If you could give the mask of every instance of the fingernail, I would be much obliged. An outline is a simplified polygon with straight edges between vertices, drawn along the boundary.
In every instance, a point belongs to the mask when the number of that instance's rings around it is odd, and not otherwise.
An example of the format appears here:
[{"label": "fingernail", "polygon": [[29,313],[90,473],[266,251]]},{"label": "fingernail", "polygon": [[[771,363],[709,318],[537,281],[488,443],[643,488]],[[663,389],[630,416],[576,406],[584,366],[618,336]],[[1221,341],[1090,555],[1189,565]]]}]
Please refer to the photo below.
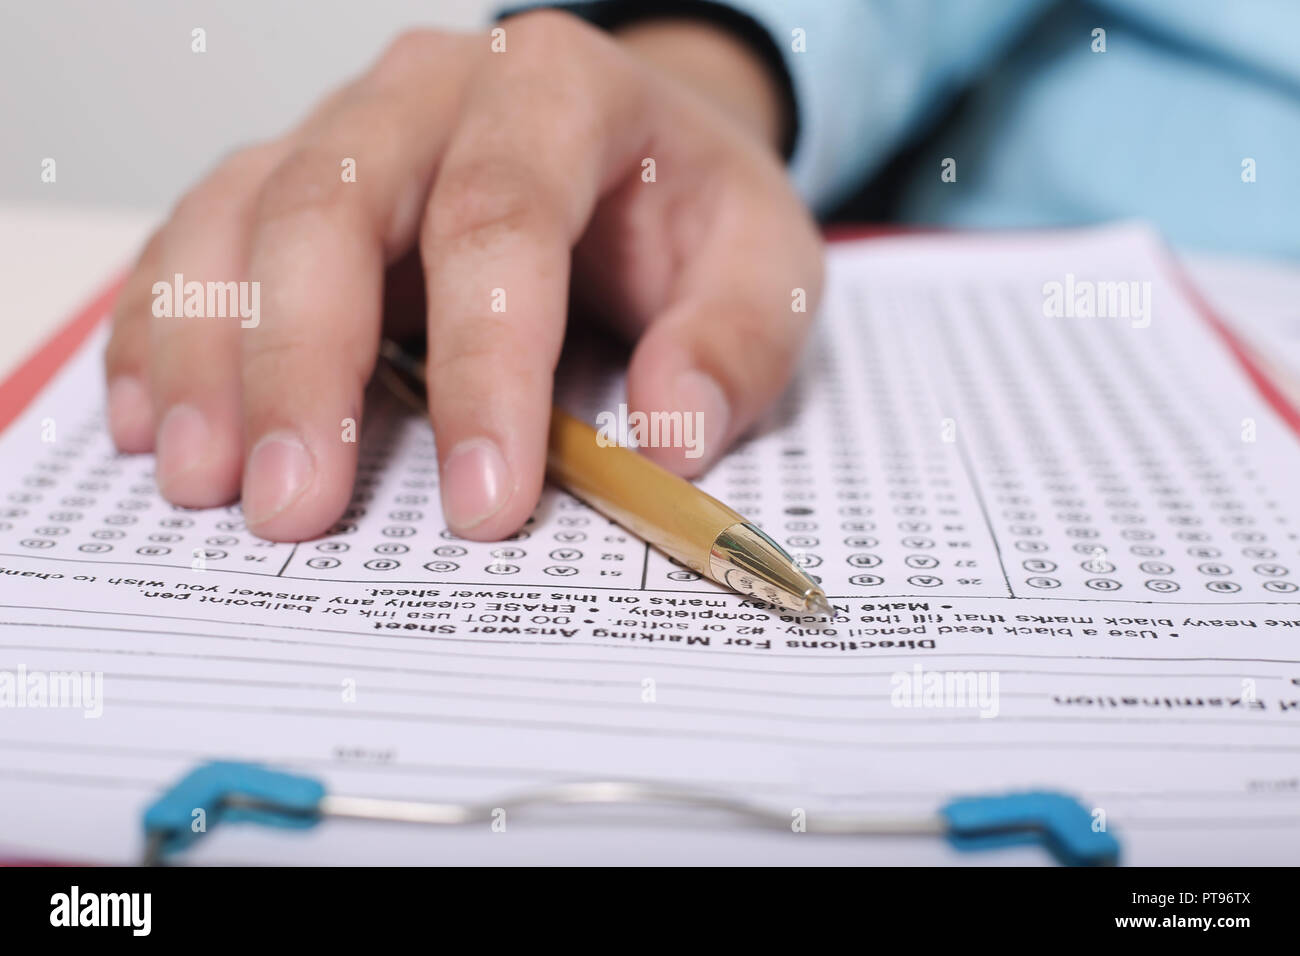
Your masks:
[{"label": "fingernail", "polygon": [[501,509],[509,498],[512,490],[510,473],[505,460],[496,444],[487,438],[477,438],[461,442],[452,450],[443,467],[442,495],[445,517],[453,529],[468,530],[485,521]]},{"label": "fingernail", "polygon": [[152,428],[152,411],[148,392],[142,382],[132,376],[119,376],[110,383],[108,390],[108,422],[111,435],[117,447],[123,451],[142,451],[149,447]]},{"label": "fingernail", "polygon": [[242,507],[246,523],[250,526],[259,525],[275,517],[296,501],[307,489],[313,480],[315,469],[313,458],[304,444],[294,433],[287,431],[271,432],[259,440],[250,453],[244,477],[242,500]]},{"label": "fingernail", "polygon": [[730,411],[725,392],[713,377],[699,370],[692,369],[680,373],[674,383],[674,396],[676,407],[686,413],[697,413],[695,434],[699,440],[696,449],[686,448],[687,457],[700,461],[711,460],[721,451],[721,444],[728,430]]},{"label": "fingernail", "polygon": [[196,483],[191,477],[206,460],[210,446],[211,431],[202,413],[191,404],[178,404],[168,410],[161,421],[156,440],[156,482],[166,497],[173,501],[189,499],[197,489],[193,487]]}]

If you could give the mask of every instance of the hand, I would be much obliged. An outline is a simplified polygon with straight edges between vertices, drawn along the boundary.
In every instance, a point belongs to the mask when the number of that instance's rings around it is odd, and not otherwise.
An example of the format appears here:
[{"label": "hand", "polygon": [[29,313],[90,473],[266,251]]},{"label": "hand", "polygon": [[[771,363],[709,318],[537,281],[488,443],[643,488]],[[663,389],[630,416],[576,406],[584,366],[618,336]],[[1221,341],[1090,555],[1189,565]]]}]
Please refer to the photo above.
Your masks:
[{"label": "hand", "polygon": [[[369,72],[325,101],[299,128],[279,140],[237,152],[185,196],[144,249],[117,304],[106,360],[111,433],[122,452],[157,451],[157,484],[168,501],[191,507],[221,506],[240,495],[249,530],[272,540],[299,540],[321,534],[343,513],[351,494],[358,448],[345,434],[344,420],[359,421],[381,334],[386,272],[418,247],[427,305],[429,399],[439,455],[443,506],[450,528],[467,539],[494,540],[516,531],[535,507],[542,483],[554,367],[563,341],[572,274],[574,297],[638,338],[627,381],[631,409],[703,412],[704,457],[688,459],[681,448],[649,451],[685,475],[702,470],[779,394],[788,379],[821,289],[821,248],[816,229],[789,185],[771,142],[780,123],[770,82],[739,43],[702,24],[656,24],[615,39],[565,14],[544,10],[504,21],[506,51],[493,53],[489,36],[420,31],[400,37]],[[155,316],[155,286],[180,273],[189,281],[258,283],[258,319]],[[711,52],[671,71],[655,63],[690,58],[693,50]],[[791,309],[796,288],[806,290],[808,311]],[[346,160],[355,161],[355,181],[345,181]]]}]

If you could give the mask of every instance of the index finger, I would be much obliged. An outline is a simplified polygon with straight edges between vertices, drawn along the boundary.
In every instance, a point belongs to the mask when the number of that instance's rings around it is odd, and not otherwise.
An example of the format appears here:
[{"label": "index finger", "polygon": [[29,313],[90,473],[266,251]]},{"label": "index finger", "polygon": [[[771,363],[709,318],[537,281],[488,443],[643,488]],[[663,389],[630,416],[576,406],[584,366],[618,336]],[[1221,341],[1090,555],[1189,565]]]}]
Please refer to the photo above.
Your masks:
[{"label": "index finger", "polygon": [[[437,176],[421,239],[428,300],[429,348],[427,376],[431,413],[441,463],[443,512],[452,530],[467,538],[493,541],[521,526],[537,502],[543,478],[553,376],[566,324],[571,250],[603,191],[635,164],[645,125],[636,82],[598,36],[576,38],[568,16],[543,13],[511,27],[510,52],[487,60]],[[557,63],[557,51],[578,42],[584,50]]]}]

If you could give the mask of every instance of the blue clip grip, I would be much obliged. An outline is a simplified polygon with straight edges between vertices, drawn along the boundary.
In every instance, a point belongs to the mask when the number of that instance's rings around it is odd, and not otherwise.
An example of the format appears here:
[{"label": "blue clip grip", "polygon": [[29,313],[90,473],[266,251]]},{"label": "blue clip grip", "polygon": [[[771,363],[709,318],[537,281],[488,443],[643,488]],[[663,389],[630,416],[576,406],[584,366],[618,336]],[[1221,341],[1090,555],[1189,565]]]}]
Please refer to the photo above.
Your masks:
[{"label": "blue clip grip", "polygon": [[[320,820],[319,805],[325,794],[325,787],[314,779],[269,769],[256,764],[218,761],[204,764],[193,770],[168,790],[145,811],[144,820],[146,842],[155,844],[158,855],[174,853],[191,845],[219,823],[244,821],[270,826],[301,829],[313,827]],[[241,799],[255,806],[231,805],[231,798]]]},{"label": "blue clip grip", "polygon": [[1093,815],[1075,799],[1060,793],[1037,791],[1009,795],[961,798],[950,803],[940,811],[949,824],[949,842],[959,850],[973,851],[1005,846],[1042,843],[1062,864],[1073,866],[1111,866],[1119,864],[1120,844],[1109,832],[1095,830]]}]

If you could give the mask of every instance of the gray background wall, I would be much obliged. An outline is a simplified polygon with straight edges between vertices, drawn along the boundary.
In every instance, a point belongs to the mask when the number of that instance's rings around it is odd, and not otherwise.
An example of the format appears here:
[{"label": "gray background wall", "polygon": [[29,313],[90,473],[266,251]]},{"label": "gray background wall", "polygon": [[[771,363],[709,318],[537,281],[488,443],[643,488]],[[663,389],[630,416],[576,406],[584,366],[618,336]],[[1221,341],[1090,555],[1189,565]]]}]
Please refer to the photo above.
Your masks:
[{"label": "gray background wall", "polygon": [[[423,25],[459,29],[478,27],[506,3],[493,0],[0,0],[0,200],[156,208],[168,206],[187,185],[232,148],[282,132],[323,94],[363,68],[404,28]],[[191,53],[191,30],[199,26],[207,31],[207,53]],[[41,183],[41,160],[49,156],[57,161],[57,183]]]}]

